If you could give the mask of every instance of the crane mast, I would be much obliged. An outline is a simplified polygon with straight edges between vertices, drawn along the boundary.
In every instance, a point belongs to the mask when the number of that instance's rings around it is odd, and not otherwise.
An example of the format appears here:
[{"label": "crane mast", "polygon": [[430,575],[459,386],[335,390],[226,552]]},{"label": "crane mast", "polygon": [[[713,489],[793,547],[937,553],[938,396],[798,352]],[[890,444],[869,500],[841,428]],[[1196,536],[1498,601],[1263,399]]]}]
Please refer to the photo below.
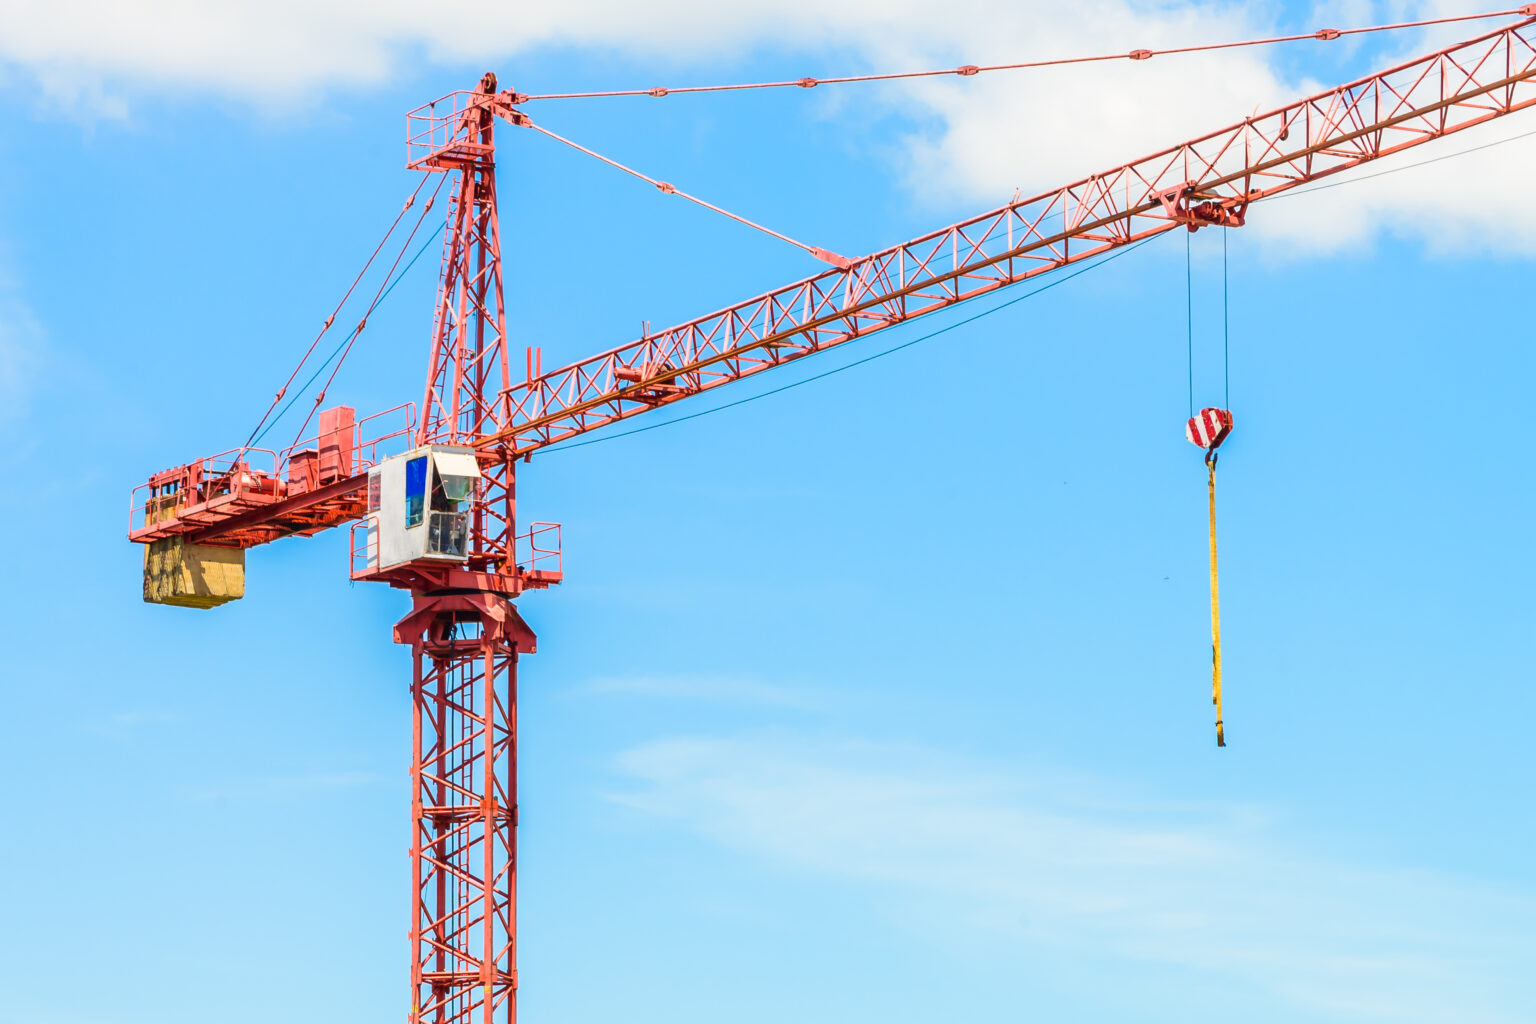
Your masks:
[{"label": "crane mast", "polygon": [[[514,459],[501,445],[482,453],[480,484],[470,506],[462,577],[441,588],[409,571],[402,578],[412,593],[412,611],[395,626],[394,641],[410,645],[412,654],[412,1022],[510,1021],[515,1019],[516,958],[516,707],[518,656],[535,650],[535,637],[511,602],[521,588],[514,560],[516,529]],[[483,107],[471,111],[456,133],[459,144],[436,151],[415,166],[424,171],[457,175],[456,187],[450,192],[443,258],[417,445],[468,445],[501,428],[495,398],[509,383],[496,193],[493,113]],[[485,75],[482,92],[495,93],[495,76]]]},{"label": "crane mast", "polygon": [[[521,379],[513,379],[506,332],[495,173],[495,125],[531,126],[520,96],[486,75],[475,90],[451,94],[408,115],[408,167],[451,176],[440,280],[419,422],[407,406],[383,427],[333,414],[317,437],[276,453],[246,447],[154,474],[131,501],[129,537],[189,572],[199,551],[236,552],[277,539],[354,522],[353,576],[409,590],[413,607],[394,627],[394,640],[412,651],[412,1024],[494,1024],[516,1020],[517,669],[537,640],[514,606],[519,594],[561,582],[558,526],[540,523],[517,532],[516,463],[551,445],[1176,228],[1241,227],[1253,202],[1536,104],[1535,9],[1524,20],[1037,196],[1030,197],[547,373],[530,348]],[[464,513],[467,538],[451,559],[384,564],[377,548],[377,471],[399,447],[471,462],[479,475]]]}]

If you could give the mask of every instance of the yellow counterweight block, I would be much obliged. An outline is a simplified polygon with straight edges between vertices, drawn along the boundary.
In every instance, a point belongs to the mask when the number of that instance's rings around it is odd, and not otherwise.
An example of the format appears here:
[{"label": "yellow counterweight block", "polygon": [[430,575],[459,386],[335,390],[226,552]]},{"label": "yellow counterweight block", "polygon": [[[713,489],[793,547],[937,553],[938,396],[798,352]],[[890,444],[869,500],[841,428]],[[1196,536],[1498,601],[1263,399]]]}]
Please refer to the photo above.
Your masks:
[{"label": "yellow counterweight block", "polygon": [[143,597],[146,602],[205,609],[215,607],[243,597],[245,588],[245,549],[185,543],[179,536],[150,542],[146,547],[144,560]]}]

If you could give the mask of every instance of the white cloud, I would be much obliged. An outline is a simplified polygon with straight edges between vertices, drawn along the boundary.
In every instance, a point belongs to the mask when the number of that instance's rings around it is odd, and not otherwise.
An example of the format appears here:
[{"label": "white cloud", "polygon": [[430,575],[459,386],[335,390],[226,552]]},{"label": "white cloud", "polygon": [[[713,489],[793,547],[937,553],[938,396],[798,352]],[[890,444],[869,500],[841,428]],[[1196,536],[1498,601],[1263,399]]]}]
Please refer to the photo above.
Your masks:
[{"label": "white cloud", "polygon": [[86,731],[95,735],[116,739],[124,739],[134,737],[145,731],[174,722],[176,716],[166,711],[154,709],[131,709],[107,714],[84,725]]},{"label": "white cloud", "polygon": [[[505,67],[519,53],[554,45],[610,49],[659,64],[658,79],[708,65],[714,73],[755,48],[797,54],[804,67],[785,66],[789,76],[835,70],[890,70],[1036,59],[1255,37],[1283,30],[1462,12],[1448,0],[1319,3],[1306,26],[1270,24],[1262,6],[1232,2],[1179,6],[1139,0],[950,0],[939,14],[930,0],[664,0],[642,4],[613,0],[465,1],[450,8],[406,0],[12,0],[0,8],[0,62],[25,69],[56,102],[111,116],[132,92],[216,93],[257,104],[294,104],[328,88],[367,88],[413,61]],[[1031,193],[1112,166],[1317,87],[1277,71],[1282,51],[1269,48],[866,87],[840,94],[841,110],[900,109],[914,115],[912,133],[891,147],[914,196],[996,203],[1020,187]],[[1269,235],[1292,247],[1329,248],[1366,241],[1382,227],[1444,247],[1536,247],[1536,199],[1525,188],[1519,161],[1497,151],[1437,171],[1335,192],[1331,198],[1293,205]],[[1437,40],[1466,37],[1490,22],[1400,36],[1404,54]],[[1351,38],[1328,45],[1337,56],[1363,44]],[[579,82],[517,83],[518,87],[580,87]]]},{"label": "white cloud", "polygon": [[357,771],[330,771],[291,776],[239,779],[211,782],[188,787],[185,792],[190,799],[207,802],[267,800],[287,801],[305,795],[355,789],[375,784],[382,780],[373,773]]},{"label": "white cloud", "polygon": [[1255,207],[1249,219],[1250,229],[1275,252],[1312,253],[1362,245],[1379,232],[1390,238],[1418,240],[1433,254],[1445,256],[1488,248],[1525,255],[1536,253],[1536,193],[1517,182],[1536,155],[1536,119],[1508,119],[1470,129],[1433,147],[1427,147],[1330,179],[1329,184],[1370,176],[1369,183],[1321,188],[1314,194],[1283,195]]},{"label": "white cloud", "polygon": [[1534,985],[1523,969],[1536,952],[1528,924],[1536,905],[1530,892],[1507,892],[1406,867],[1351,864],[1282,840],[1275,820],[1250,808],[1176,806],[1118,793],[1058,772],[1006,772],[953,763],[926,752],[864,744],[814,745],[779,737],[673,740],[641,746],[620,759],[633,788],[619,800],[680,822],[719,842],[778,864],[869,886],[898,918],[921,906],[925,934],[951,933],[979,941],[1038,943],[1204,972],[1209,980],[1248,988],[1301,1011],[1332,1012],[1351,1018],[1415,1023],[1526,1020]]},{"label": "white cloud", "polygon": [[600,695],[619,695],[780,708],[807,709],[819,706],[818,702],[808,693],[747,678],[705,675],[689,676],[666,676],[643,675],[599,678],[580,688],[582,692]]},{"label": "white cloud", "polygon": [[18,287],[0,267],[0,426],[20,420],[27,412],[41,359],[43,332],[31,308],[22,295]]}]

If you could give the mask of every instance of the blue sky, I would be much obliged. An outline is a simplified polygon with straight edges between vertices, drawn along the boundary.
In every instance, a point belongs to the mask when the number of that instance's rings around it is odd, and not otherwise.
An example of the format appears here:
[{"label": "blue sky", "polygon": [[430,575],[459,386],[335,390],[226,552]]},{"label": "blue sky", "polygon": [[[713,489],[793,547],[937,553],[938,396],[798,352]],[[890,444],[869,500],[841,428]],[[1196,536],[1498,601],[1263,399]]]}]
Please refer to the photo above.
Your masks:
[{"label": "blue sky", "polygon": [[[1047,292],[893,355],[718,414],[533,460],[519,482],[523,510],[564,524],[567,584],[521,604],[541,641],[521,680],[521,1008],[530,1021],[1037,1019],[1041,1021],[1536,1021],[1530,812],[1532,431],[1526,414],[1535,364],[1528,301],[1536,209],[1517,191],[1536,149],[1535,139],[1260,208],[1229,241],[1233,434],[1220,465],[1228,749],[1212,745],[1202,465],[1181,434],[1186,405],[1184,237],[1172,234]],[[402,166],[403,111],[498,68],[506,85],[553,90],[903,68],[1032,35],[996,7],[996,33],[925,26],[901,3],[881,32],[788,3],[783,25],[754,3],[717,25],[681,1],[656,9],[663,26],[617,42],[595,2],[450,46],[436,28],[322,3],[268,40],[257,15],[244,42],[143,12],[182,48],[62,32],[42,9],[18,5],[0,54],[9,125],[0,166],[0,380],[12,558],[3,592],[12,823],[0,851],[0,1024],[396,1019],[407,1009],[408,656],[388,639],[405,597],[348,581],[342,532],[251,552],[246,600],[209,613],[140,602],[140,551],[125,542],[127,493],[150,472],[241,441],[414,183]],[[1032,73],[921,101],[905,91],[792,92],[541,107],[549,127],[809,243],[858,254],[1148,150],[1314,83],[1338,82],[1424,39],[1246,55],[1239,64],[1162,61],[1154,89]],[[500,165],[510,333],[555,365],[815,271],[808,258],[533,136],[505,131]],[[1434,13],[1429,7],[1127,8],[1090,26],[1059,8],[1030,8],[1051,55]],[[376,315],[331,394],[365,412],[420,397],[436,260],[423,259]],[[1197,402],[1221,399],[1221,238],[1193,237]],[[984,301],[706,398],[705,408],[845,364],[996,304]],[[1398,161],[1400,165],[1536,130],[1519,116]],[[333,29],[357,47],[305,63]]]}]

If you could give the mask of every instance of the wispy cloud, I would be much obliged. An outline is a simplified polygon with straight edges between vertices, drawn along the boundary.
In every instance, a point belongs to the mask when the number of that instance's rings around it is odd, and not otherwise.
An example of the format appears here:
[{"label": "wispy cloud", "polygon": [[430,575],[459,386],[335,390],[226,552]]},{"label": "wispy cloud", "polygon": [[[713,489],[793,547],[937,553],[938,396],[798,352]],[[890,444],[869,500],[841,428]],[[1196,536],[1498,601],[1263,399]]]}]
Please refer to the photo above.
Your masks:
[{"label": "wispy cloud", "polygon": [[307,773],[299,775],[208,781],[187,788],[185,792],[188,799],[207,802],[287,799],[295,796],[355,789],[378,783],[382,778],[374,773],[357,771]]},{"label": "wispy cloud", "polygon": [[174,720],[174,716],[166,711],[155,709],[128,709],[110,713],[85,723],[85,730],[94,735],[113,738],[125,738],[139,733],[146,729],[166,724]]},{"label": "wispy cloud", "polygon": [[[513,4],[500,0],[464,0],[451,18],[415,0],[235,0],[194,6],[179,0],[13,0],[0,6],[0,59],[60,106],[100,116],[124,116],[123,97],[150,92],[208,95],[270,106],[312,105],[317,91],[374,87],[409,65],[493,66],[540,47],[580,46],[654,63],[659,75],[722,78],[720,68],[759,48],[797,54],[782,76],[1000,63],[1245,39],[1284,31],[1463,13],[1466,5],[1445,0],[1381,3],[1353,0],[1315,4],[1305,23],[1272,21],[1274,5],[1227,3],[1164,4],[1132,0],[953,0],[940,18],[927,0],[663,0],[642,4],[605,0]],[[905,174],[915,198],[995,203],[1021,186],[1028,194],[1097,172],[1352,75],[1332,69],[1315,82],[1290,71],[1297,56],[1336,70],[1361,40],[1349,40],[1045,69],[962,79],[943,77],[836,93],[822,113],[857,105],[867,123],[872,113],[899,112],[912,126],[904,137],[884,138],[895,172]],[[1387,229],[1441,246],[1536,249],[1536,202],[1525,187],[1524,164],[1497,150],[1440,168],[1288,206],[1271,229],[1281,251],[1359,245]],[[1377,64],[1481,31],[1487,22],[1395,35]],[[581,88],[582,82],[509,82],[534,91]]]},{"label": "wispy cloud", "polygon": [[25,300],[18,285],[6,271],[0,260],[0,425],[20,420],[29,408],[41,356],[43,330],[32,309]]},{"label": "wispy cloud", "polygon": [[605,677],[594,680],[579,688],[578,692],[594,694],[627,696],[781,708],[810,709],[821,706],[821,702],[810,692],[740,677],[716,675],[638,675]]},{"label": "wispy cloud", "polygon": [[683,739],[651,743],[623,754],[620,766],[633,785],[619,800],[644,812],[677,820],[716,841],[785,866],[868,885],[901,918],[920,904],[929,935],[948,929],[958,942],[982,932],[1004,942],[1041,943],[1202,971],[1303,1011],[1401,1023],[1527,1021],[1536,986],[1523,969],[1536,959],[1532,892],[1512,892],[1398,865],[1354,864],[1285,840],[1271,816],[1246,807],[1171,806],[1051,771],[1011,772],[957,763],[922,750],[867,744],[813,744],[778,738]]}]

